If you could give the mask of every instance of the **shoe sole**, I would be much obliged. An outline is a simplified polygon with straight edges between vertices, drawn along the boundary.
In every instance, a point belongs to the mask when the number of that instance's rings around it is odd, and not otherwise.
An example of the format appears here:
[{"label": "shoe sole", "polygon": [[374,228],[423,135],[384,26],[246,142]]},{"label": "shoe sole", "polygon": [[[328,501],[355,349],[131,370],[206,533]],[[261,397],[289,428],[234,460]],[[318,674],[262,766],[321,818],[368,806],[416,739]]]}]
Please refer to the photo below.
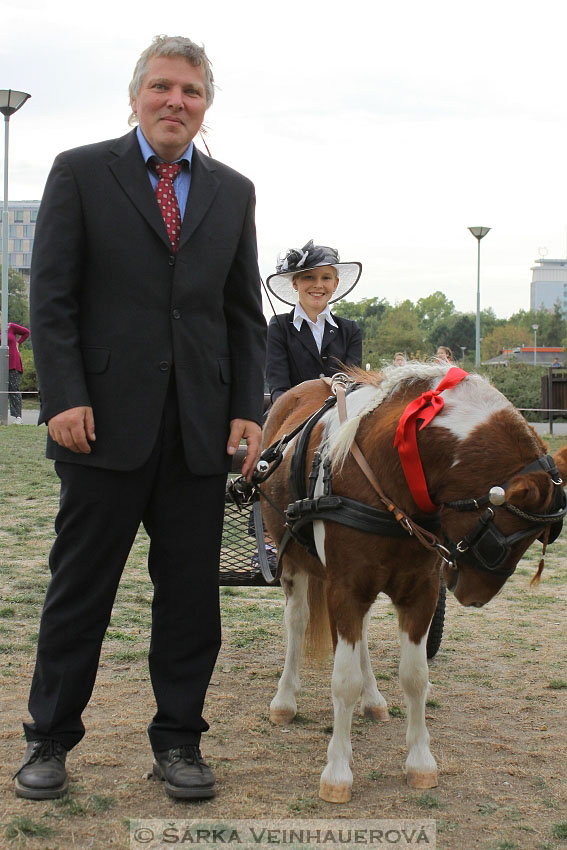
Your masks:
[{"label": "shoe sole", "polygon": [[45,800],[61,798],[68,793],[68,781],[66,780],[64,785],[51,788],[33,788],[22,785],[16,778],[15,785],[15,792],[17,797],[34,800]]},{"label": "shoe sole", "polygon": [[189,799],[196,800],[209,799],[214,797],[216,792],[214,786],[187,786],[187,787],[172,785],[166,780],[159,765],[154,762],[153,769],[153,774],[156,778],[165,783],[165,789],[168,796],[178,799]]}]

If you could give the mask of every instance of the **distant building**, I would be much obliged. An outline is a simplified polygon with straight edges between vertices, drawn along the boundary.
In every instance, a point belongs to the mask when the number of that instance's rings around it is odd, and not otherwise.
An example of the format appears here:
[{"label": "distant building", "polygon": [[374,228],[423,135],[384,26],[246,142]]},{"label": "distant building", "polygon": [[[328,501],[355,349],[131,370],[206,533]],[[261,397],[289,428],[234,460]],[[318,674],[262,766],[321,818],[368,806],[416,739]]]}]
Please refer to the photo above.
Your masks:
[{"label": "distant building", "polygon": [[567,318],[567,259],[554,259],[540,258],[532,269],[532,278],[530,294],[530,310],[535,311],[542,309],[553,312],[555,308],[555,304],[559,303],[563,319]]},{"label": "distant building", "polygon": [[[32,251],[37,217],[40,201],[36,200],[8,202],[8,245],[9,267],[21,273],[29,284]],[[0,240],[2,236],[2,230],[4,226],[3,215],[3,210],[0,206]]]},{"label": "distant building", "polygon": [[554,365],[555,359],[559,360],[559,365],[563,366],[565,363],[565,349],[559,346],[545,347],[537,346],[535,350],[535,365],[534,362],[534,346],[523,346],[509,349],[504,349],[500,355],[482,362],[482,365],[507,365],[512,362],[517,363],[523,363],[527,365],[548,366]]}]

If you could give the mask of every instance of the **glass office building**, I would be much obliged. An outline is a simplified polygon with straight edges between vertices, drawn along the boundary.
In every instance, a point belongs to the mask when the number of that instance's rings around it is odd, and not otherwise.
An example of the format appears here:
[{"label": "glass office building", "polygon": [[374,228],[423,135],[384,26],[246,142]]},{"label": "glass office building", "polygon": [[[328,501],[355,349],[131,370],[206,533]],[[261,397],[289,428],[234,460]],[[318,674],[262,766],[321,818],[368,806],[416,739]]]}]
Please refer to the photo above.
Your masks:
[{"label": "glass office building", "polygon": [[[9,202],[8,211],[8,245],[9,267],[21,273],[29,283],[32,250],[37,217],[40,201],[35,199],[29,201],[17,201]],[[2,237],[5,224],[3,220],[3,210],[0,204],[0,240]]]}]

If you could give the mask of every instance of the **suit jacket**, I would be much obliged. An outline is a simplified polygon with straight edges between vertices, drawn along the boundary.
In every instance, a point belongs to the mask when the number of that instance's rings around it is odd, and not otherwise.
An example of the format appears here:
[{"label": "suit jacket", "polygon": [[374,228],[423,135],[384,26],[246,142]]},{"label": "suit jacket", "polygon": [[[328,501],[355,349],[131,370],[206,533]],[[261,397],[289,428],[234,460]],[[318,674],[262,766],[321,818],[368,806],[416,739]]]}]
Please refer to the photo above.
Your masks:
[{"label": "suit jacket", "polygon": [[265,345],[265,322],[262,311],[254,219],[254,186],[243,175],[193,149],[191,186],[177,251],[174,255],[134,131],[118,139],[78,148],[58,155],[49,176],[37,220],[31,272],[31,330],[41,398],[40,423],[68,408],[90,404],[94,411],[96,438],[90,455],[75,454],[48,440],[49,458],[119,470],[135,469],[147,459],[156,440],[172,366],[175,372],[185,453],[189,469],[196,474],[220,474],[230,467],[226,449],[230,419],[243,418],[261,422],[263,406],[263,369]]},{"label": "suit jacket", "polygon": [[330,377],[342,368],[339,364],[360,366],[362,358],[362,334],[355,321],[332,315],[338,327],[334,328],[326,321],[320,354],[311,330],[304,320],[298,332],[293,323],[294,310],[287,314],[280,314],[271,318],[268,329],[266,376],[271,395],[272,401],[288,389],[304,381],[318,378],[322,375]]}]

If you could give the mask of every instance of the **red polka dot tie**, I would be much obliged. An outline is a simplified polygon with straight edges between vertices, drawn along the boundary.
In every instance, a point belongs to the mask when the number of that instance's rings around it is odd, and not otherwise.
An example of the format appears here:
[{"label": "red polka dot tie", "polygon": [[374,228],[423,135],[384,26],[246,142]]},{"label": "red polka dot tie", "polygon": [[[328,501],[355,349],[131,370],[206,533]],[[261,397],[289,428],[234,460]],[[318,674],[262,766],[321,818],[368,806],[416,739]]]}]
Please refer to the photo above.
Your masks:
[{"label": "red polka dot tie", "polygon": [[153,166],[159,178],[156,189],[156,196],[166,227],[174,254],[177,250],[181,226],[181,216],[173,182],[181,170],[181,163],[166,163],[154,162]]}]

